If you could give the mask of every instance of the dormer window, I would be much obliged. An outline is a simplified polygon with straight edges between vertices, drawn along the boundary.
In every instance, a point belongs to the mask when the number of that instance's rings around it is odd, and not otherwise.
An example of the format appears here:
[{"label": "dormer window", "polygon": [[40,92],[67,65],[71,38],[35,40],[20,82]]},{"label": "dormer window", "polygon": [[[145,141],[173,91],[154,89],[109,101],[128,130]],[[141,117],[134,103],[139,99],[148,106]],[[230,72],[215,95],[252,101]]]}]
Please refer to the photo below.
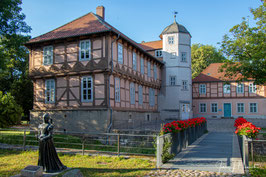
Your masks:
[{"label": "dormer window", "polygon": [[168,44],[171,44],[169,45],[174,44],[174,36],[168,36]]},{"label": "dormer window", "polygon": [[47,46],[43,48],[43,64],[45,65],[49,65],[53,64],[53,46]]},{"label": "dormer window", "polygon": [[91,43],[90,40],[82,40],[84,41],[80,41],[79,50],[79,60],[81,61],[90,60],[91,47]]},{"label": "dormer window", "polygon": [[158,57],[162,57],[162,50],[156,50],[155,52],[155,56]]}]

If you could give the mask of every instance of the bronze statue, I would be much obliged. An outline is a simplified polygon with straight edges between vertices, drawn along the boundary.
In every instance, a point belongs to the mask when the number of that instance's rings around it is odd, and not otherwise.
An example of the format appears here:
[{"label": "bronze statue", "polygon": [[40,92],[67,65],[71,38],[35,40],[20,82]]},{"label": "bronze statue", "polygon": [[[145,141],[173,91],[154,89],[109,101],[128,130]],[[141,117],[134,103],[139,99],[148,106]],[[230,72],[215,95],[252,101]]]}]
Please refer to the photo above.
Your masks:
[{"label": "bronze statue", "polygon": [[67,168],[67,167],[62,164],[57,154],[53,141],[53,125],[52,125],[50,117],[48,113],[47,113],[43,115],[43,123],[39,125],[38,130],[39,149],[39,153],[38,166],[42,166],[44,171],[50,173],[61,171]]}]

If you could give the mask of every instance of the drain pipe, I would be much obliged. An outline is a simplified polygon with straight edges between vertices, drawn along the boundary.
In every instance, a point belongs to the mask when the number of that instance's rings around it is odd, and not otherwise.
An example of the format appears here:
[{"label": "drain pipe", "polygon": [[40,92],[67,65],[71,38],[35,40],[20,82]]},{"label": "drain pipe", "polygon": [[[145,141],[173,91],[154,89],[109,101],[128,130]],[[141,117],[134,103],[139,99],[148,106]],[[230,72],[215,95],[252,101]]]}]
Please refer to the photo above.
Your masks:
[{"label": "drain pipe", "polygon": [[113,71],[113,43],[117,41],[119,39],[120,35],[120,33],[119,33],[116,39],[111,42],[111,73],[108,79],[109,91],[108,103],[110,112],[110,123],[107,129],[107,133],[111,133],[110,132],[112,125],[112,120],[113,122],[112,117],[112,112],[113,112],[112,108],[110,104],[110,76],[112,75]]}]

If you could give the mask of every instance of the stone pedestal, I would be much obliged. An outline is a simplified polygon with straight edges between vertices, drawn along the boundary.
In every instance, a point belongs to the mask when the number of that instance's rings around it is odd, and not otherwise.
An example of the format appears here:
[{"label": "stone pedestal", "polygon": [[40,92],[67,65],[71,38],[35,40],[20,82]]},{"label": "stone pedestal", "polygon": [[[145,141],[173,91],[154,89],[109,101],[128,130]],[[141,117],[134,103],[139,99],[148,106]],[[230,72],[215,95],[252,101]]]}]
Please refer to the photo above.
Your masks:
[{"label": "stone pedestal", "polygon": [[22,170],[21,171],[21,177],[41,177],[43,174],[43,167],[41,166],[35,166],[29,165],[31,166],[28,166]]}]

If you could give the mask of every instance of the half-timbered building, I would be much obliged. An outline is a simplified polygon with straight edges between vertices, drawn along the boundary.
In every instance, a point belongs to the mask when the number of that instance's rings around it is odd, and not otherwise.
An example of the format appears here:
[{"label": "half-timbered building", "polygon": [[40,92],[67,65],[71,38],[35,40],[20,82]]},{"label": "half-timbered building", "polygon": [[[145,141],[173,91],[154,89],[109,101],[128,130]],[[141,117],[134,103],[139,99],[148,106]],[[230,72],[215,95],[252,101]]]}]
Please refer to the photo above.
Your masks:
[{"label": "half-timbered building", "polygon": [[105,21],[104,7],[101,6],[96,8],[96,14],[91,12],[54,30],[30,40],[26,45],[30,52],[29,63],[29,73],[33,81],[34,89],[34,106],[31,112],[31,122],[34,127],[41,121],[41,115],[45,112],[49,112],[58,129],[70,131],[107,131],[111,128],[127,128],[137,127],[141,122],[159,119],[158,106],[157,99],[161,85],[161,70],[164,63],[147,52],[137,43],[132,40]]}]

